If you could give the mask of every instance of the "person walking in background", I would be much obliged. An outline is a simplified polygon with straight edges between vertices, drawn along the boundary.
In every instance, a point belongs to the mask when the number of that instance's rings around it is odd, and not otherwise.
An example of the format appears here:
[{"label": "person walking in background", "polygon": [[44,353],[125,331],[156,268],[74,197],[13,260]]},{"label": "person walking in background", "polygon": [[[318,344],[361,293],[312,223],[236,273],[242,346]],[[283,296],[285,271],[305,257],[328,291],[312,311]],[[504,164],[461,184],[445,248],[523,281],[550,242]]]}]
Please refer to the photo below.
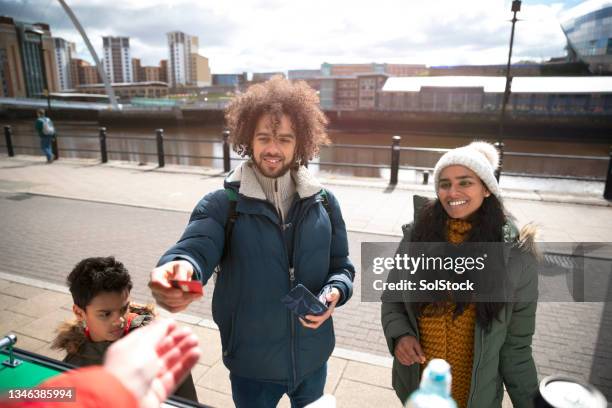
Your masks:
[{"label": "person walking in background", "polygon": [[[435,167],[434,176],[437,198],[424,203],[415,198],[414,222],[403,227],[404,236],[397,253],[408,253],[411,242],[447,242],[458,246],[464,243],[498,242],[508,244],[496,259],[509,282],[510,296],[496,302],[455,300],[456,294],[443,292],[439,301],[427,302],[412,300],[409,292],[402,293],[404,301],[390,300],[385,292],[382,297],[381,320],[389,350],[393,357],[392,385],[403,404],[418,386],[423,366],[432,359],[440,358],[450,362],[452,373],[452,395],[460,408],[501,407],[505,387],[515,408],[530,407],[538,385],[531,345],[534,332],[538,290],[537,264],[534,247],[534,228],[526,225],[520,233],[501,202],[501,192],[494,175],[500,157],[491,143],[475,142],[469,145],[451,150],[442,156]],[[400,282],[401,272],[394,269],[389,272],[388,282]],[[504,287],[501,281],[493,279],[493,287]]]},{"label": "person walking in background", "polygon": [[41,149],[47,160],[47,163],[52,163],[55,158],[53,154],[52,147],[52,143],[54,138],[56,134],[55,129],[53,123],[50,118],[46,117],[44,109],[37,109],[37,119],[35,123],[35,129],[40,139]]},{"label": "person walking in background", "polygon": [[[276,76],[267,82],[250,87],[247,92],[235,98],[227,108],[226,117],[235,151],[250,158],[227,176],[224,188],[208,194],[198,203],[180,240],[164,254],[151,275],[150,287],[158,303],[172,312],[181,311],[200,296],[172,288],[169,280],[199,280],[206,284],[218,265],[212,304],[213,317],[220,331],[224,364],[229,368],[233,399],[237,407],[261,408],[274,407],[285,393],[290,397],[292,407],[302,407],[319,399],[323,394],[327,371],[327,362],[336,344],[331,316],[335,308],[346,303],[351,298],[355,271],[349,259],[346,227],[336,198],[315,179],[304,165],[318,153],[319,145],[328,141],[325,118],[315,91],[303,82],[294,83]],[[328,302],[328,310],[320,315],[306,314],[304,318],[297,318],[280,300],[299,283]]]}]

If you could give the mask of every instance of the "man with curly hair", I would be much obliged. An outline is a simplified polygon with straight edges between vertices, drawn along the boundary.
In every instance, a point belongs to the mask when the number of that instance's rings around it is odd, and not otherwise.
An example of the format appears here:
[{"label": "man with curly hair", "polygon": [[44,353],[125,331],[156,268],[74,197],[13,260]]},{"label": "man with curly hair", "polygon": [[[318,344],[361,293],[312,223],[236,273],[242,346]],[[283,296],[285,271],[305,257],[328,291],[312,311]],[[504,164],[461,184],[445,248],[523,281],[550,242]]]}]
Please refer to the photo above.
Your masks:
[{"label": "man with curly hair", "polygon": [[[302,407],[322,397],[326,378],[327,363],[335,344],[332,316],[335,308],[346,303],[351,296],[355,270],[348,257],[347,233],[338,202],[310,173],[304,165],[318,154],[319,145],[329,142],[326,131],[327,120],[320,109],[317,94],[303,82],[292,83],[278,76],[267,82],[250,87],[247,92],[234,99],[227,109],[226,118],[235,152],[248,159],[232,171],[225,180],[224,188],[208,194],[198,203],[180,240],[164,254],[151,275],[150,286],[158,304],[174,313],[183,310],[201,295],[186,293],[171,287],[169,280],[199,280],[206,284],[217,266],[218,270],[212,302],[213,317],[220,330],[224,363],[230,372],[233,398],[237,407],[275,407],[283,394],[288,394],[293,407]],[[324,296],[329,307],[325,314],[295,317],[280,300],[300,283],[313,293]]]}]

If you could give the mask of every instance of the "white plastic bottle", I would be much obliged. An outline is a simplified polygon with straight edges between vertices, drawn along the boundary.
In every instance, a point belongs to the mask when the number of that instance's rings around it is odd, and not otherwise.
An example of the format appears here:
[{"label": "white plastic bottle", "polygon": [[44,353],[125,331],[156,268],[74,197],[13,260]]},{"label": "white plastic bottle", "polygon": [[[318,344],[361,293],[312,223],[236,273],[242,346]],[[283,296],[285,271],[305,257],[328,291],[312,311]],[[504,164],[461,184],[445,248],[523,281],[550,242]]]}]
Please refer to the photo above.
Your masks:
[{"label": "white plastic bottle", "polygon": [[408,408],[458,408],[450,394],[452,377],[451,379],[450,365],[443,359],[432,359],[425,369],[422,376],[419,388],[411,394],[406,406]]}]

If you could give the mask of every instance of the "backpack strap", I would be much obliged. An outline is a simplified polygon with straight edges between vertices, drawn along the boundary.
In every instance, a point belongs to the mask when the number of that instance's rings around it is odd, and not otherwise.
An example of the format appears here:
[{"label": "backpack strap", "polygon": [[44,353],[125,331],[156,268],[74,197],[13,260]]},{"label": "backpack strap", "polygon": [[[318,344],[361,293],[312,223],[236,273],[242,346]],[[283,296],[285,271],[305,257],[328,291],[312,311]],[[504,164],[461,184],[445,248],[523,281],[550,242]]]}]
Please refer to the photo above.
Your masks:
[{"label": "backpack strap", "polygon": [[221,272],[221,261],[230,255],[231,241],[233,229],[235,222],[238,217],[238,213],[236,211],[238,196],[234,190],[226,188],[224,191],[228,199],[229,203],[226,222],[224,228],[224,242],[223,251],[220,259],[218,265],[216,265],[213,271],[216,282],[216,277],[219,272]]},{"label": "backpack strap", "polygon": [[229,200],[228,215],[225,226],[225,241],[222,259],[230,254],[231,241],[233,229],[236,220],[238,216],[236,209],[238,197],[237,193],[233,189],[226,188],[225,192]]},{"label": "backpack strap", "polygon": [[332,229],[332,235],[334,235],[335,231],[334,224],[332,220],[332,210],[331,206],[329,202],[327,191],[323,188],[320,193],[322,200],[322,204],[326,211],[330,220],[331,225]]}]

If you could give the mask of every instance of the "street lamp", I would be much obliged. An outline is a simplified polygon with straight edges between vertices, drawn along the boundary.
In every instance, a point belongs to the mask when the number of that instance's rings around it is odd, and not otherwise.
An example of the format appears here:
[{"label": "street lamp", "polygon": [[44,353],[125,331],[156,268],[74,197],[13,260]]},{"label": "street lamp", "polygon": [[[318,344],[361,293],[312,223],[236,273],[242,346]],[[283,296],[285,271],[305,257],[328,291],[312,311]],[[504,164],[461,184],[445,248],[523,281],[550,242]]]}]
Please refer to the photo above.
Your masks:
[{"label": "street lamp", "polygon": [[504,149],[503,138],[503,130],[506,106],[510,97],[512,77],[510,76],[511,60],[513,45],[515,26],[517,19],[516,15],[519,10],[520,12],[521,0],[513,0],[512,3],[511,10],[513,14],[511,33],[508,58],[506,70],[506,78],[505,87],[500,115],[499,126],[498,140],[496,144],[500,154],[500,161],[499,166],[495,172],[495,178],[499,181],[501,171],[503,162],[503,153]]}]

